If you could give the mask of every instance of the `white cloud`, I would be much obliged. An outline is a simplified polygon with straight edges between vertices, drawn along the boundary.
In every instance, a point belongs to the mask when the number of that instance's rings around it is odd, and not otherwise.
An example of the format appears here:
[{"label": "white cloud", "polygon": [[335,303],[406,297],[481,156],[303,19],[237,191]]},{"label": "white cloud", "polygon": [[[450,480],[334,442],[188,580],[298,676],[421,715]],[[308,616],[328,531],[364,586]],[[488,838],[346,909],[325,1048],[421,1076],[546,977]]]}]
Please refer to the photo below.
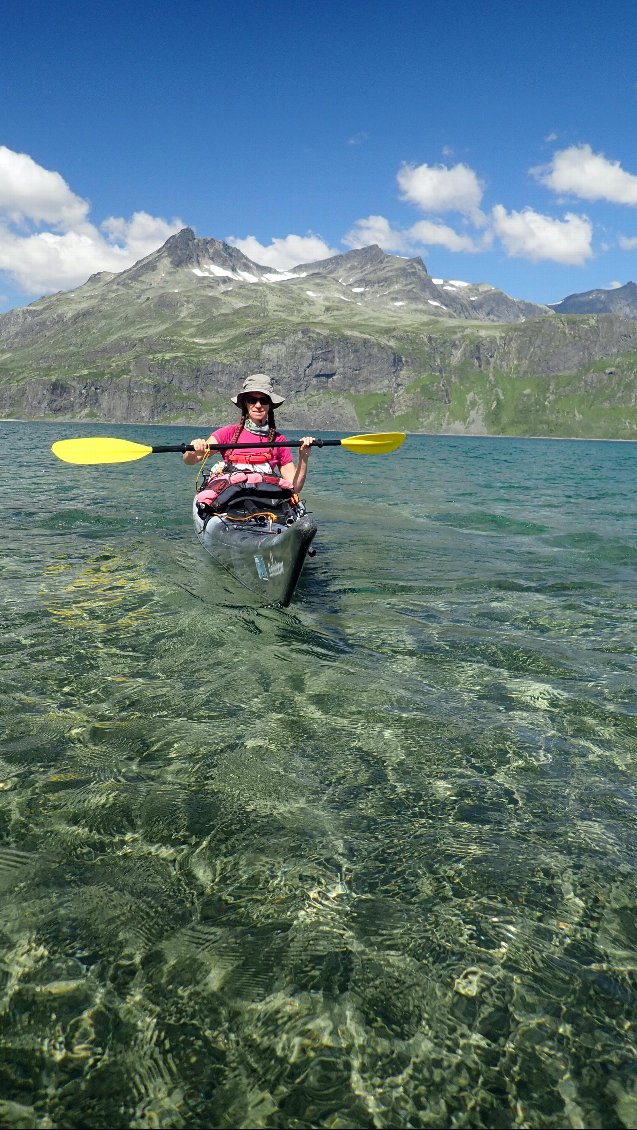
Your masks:
[{"label": "white cloud", "polygon": [[406,233],[392,228],[390,222],[381,215],[371,215],[364,219],[357,220],[353,227],[343,238],[342,243],[351,248],[359,248],[376,244],[386,251],[403,253],[408,250]]},{"label": "white cloud", "polygon": [[421,220],[411,227],[408,232],[409,237],[423,244],[443,246],[450,251],[474,253],[485,250],[485,245],[491,241],[489,236],[484,240],[479,241],[469,234],[458,233],[450,226],[426,220]]},{"label": "white cloud", "polygon": [[119,217],[111,217],[105,220],[100,226],[107,236],[108,242],[129,253],[134,253],[137,249],[142,254],[148,254],[147,247],[159,247],[175,230],[175,224],[180,223],[180,228],[184,226],[182,221],[174,220],[170,223],[160,218],[152,216],[142,210],[134,213],[130,220]]},{"label": "white cloud", "polygon": [[555,153],[549,165],[532,168],[530,172],[544,185],[557,193],[568,194],[590,201],[601,200],[628,205],[637,205],[637,176],[622,169],[619,162],[609,160],[602,154],[595,154],[588,143],[569,147]]},{"label": "white cloud", "polygon": [[42,168],[29,156],[0,146],[0,267],[27,295],[39,295],[80,285],[92,274],[99,271],[120,272],[157,248],[184,225],[180,219],[169,221],[139,211],[129,219],[110,217],[97,227],[89,221],[90,203],[73,193],[59,173]]},{"label": "white cloud", "polygon": [[86,220],[89,210],[89,203],[74,194],[59,173],[47,170],[40,166],[27,154],[15,152],[4,146],[0,146],[0,214],[14,224],[21,224],[26,220],[38,223],[49,223],[62,230],[81,227]]},{"label": "white cloud", "polygon": [[85,234],[68,232],[61,235],[49,231],[25,236],[17,234],[4,227],[0,227],[0,268],[27,294],[41,294],[70,288],[83,282],[95,270],[112,268],[96,265],[93,240]]},{"label": "white cloud", "polygon": [[480,208],[483,191],[482,185],[474,171],[464,164],[457,164],[451,167],[423,164],[416,166],[404,164],[396,175],[402,198],[417,205],[422,211],[436,214],[451,211],[455,211],[471,217],[475,223],[483,223],[483,218]]},{"label": "white cloud", "polygon": [[442,246],[451,251],[474,253],[485,250],[492,241],[492,233],[487,233],[478,240],[470,234],[456,232],[452,227],[435,221],[422,220],[404,230],[393,228],[388,220],[381,215],[371,215],[364,219],[358,220],[354,226],[343,238],[343,243],[352,248],[358,248],[376,244],[386,251],[402,254],[416,254],[423,250],[423,245],[431,246],[435,245]]},{"label": "white cloud", "polygon": [[637,237],[633,237],[619,236],[618,240],[619,246],[622,250],[626,250],[629,251],[637,249]]},{"label": "white cloud", "polygon": [[592,224],[586,216],[569,213],[561,220],[540,214],[529,208],[519,211],[507,212],[503,205],[496,205],[492,211],[493,231],[500,239],[509,256],[537,261],[546,260],[571,265],[583,265],[593,254],[591,246],[592,234]]},{"label": "white cloud", "polygon": [[270,266],[278,270],[284,271],[301,264],[313,262],[332,257],[340,252],[329,247],[320,237],[310,234],[303,236],[292,234],[282,238],[273,238],[269,246],[262,245],[253,235],[245,238],[228,237],[227,242],[241,251],[254,262],[260,265]]},{"label": "white cloud", "polygon": [[181,220],[171,223],[137,212],[130,221],[116,220],[108,221],[121,231],[120,239],[126,233],[126,237],[119,245],[108,242],[90,224],[82,231],[69,231],[62,234],[46,231],[24,236],[0,225],[0,270],[5,271],[26,294],[43,294],[72,288],[86,281],[91,274],[100,271],[121,272],[162,245],[171,234],[183,227]]}]

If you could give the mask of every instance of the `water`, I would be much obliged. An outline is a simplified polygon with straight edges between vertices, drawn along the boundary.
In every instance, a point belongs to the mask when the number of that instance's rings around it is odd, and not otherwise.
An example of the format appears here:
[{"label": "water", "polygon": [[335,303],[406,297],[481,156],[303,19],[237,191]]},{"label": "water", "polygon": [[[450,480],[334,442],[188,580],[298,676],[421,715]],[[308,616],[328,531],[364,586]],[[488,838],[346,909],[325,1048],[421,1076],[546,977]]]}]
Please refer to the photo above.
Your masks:
[{"label": "water", "polygon": [[330,448],[313,454],[305,497],[319,521],[318,548],[289,610],[261,606],[202,556],[189,522],[194,472],[171,454],[113,467],[81,468],[58,463],[48,452],[54,438],[107,433],[158,444],[190,439],[182,429],[2,423],[2,583],[0,803],[0,1125],[7,1127],[628,1127],[637,1124],[635,1029],[637,994],[637,658],[637,446],[627,444],[411,437],[398,453],[373,458]]}]

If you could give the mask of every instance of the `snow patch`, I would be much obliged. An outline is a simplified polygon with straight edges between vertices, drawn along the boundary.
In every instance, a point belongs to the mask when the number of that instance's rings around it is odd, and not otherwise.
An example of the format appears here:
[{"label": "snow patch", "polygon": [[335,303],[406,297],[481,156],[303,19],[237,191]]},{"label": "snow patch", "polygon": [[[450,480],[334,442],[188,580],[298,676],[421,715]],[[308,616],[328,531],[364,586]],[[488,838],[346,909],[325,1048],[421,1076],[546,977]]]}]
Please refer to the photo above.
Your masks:
[{"label": "snow patch", "polygon": [[222,277],[250,283],[268,282],[275,283],[305,277],[306,272],[297,274],[290,272],[277,271],[265,273],[259,277],[245,270],[231,271],[211,263],[202,268],[192,268],[193,273],[200,277]]},{"label": "snow patch", "polygon": [[365,291],[367,287],[353,287],[351,288],[354,293],[360,293]]},{"label": "snow patch", "polygon": [[192,272],[199,277],[226,277],[236,279],[237,275],[232,272],[222,268],[214,264],[210,264],[203,268],[193,268]]},{"label": "snow patch", "polygon": [[461,287],[467,287],[473,285],[465,281],[459,280],[447,280],[439,278],[432,278],[432,281],[435,285],[442,286],[446,289]]},{"label": "snow patch", "polygon": [[290,272],[268,272],[261,276],[262,280],[270,282],[277,282],[306,277],[306,272],[298,274]]}]

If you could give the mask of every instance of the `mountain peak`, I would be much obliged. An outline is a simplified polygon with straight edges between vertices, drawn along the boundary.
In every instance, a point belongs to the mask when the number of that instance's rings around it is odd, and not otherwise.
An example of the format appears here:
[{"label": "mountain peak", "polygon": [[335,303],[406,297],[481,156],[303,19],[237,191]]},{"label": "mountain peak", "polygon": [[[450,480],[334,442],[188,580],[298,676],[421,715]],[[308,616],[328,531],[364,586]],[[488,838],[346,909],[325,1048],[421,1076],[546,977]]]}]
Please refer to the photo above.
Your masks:
[{"label": "mountain peak", "polygon": [[300,272],[329,274],[337,276],[341,273],[346,272],[358,274],[369,270],[388,265],[412,262],[418,263],[426,274],[426,268],[421,258],[417,257],[413,260],[394,255],[385,251],[376,243],[362,248],[358,248],[315,262],[298,265],[295,270]]},{"label": "mountain peak", "polygon": [[170,237],[159,251],[168,256],[175,265],[179,265],[182,260],[191,254],[192,246],[196,241],[197,238],[193,229],[188,226]]},{"label": "mountain peak", "polygon": [[637,318],[637,284],[629,280],[624,286],[606,289],[598,289],[569,295],[559,303],[552,305],[554,312],[561,314],[611,313],[632,318]]},{"label": "mountain peak", "polygon": [[257,276],[267,272],[268,268],[255,264],[238,249],[220,240],[198,237],[191,227],[186,227],[173,235],[158,249],[139,261],[118,277],[124,282],[141,278],[158,273],[163,276],[167,270],[172,271],[190,270],[204,274],[210,273],[229,274],[241,271],[248,274]]}]

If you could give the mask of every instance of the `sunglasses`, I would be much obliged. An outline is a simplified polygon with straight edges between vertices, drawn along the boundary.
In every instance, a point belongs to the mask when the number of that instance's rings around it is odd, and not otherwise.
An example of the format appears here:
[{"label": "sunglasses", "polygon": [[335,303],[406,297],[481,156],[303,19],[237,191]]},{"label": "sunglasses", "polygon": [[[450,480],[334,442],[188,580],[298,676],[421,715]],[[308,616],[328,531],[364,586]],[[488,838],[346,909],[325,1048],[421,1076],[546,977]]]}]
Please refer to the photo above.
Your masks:
[{"label": "sunglasses", "polygon": [[266,396],[261,396],[245,395],[244,400],[249,404],[261,404],[267,406],[271,404],[270,398]]}]

